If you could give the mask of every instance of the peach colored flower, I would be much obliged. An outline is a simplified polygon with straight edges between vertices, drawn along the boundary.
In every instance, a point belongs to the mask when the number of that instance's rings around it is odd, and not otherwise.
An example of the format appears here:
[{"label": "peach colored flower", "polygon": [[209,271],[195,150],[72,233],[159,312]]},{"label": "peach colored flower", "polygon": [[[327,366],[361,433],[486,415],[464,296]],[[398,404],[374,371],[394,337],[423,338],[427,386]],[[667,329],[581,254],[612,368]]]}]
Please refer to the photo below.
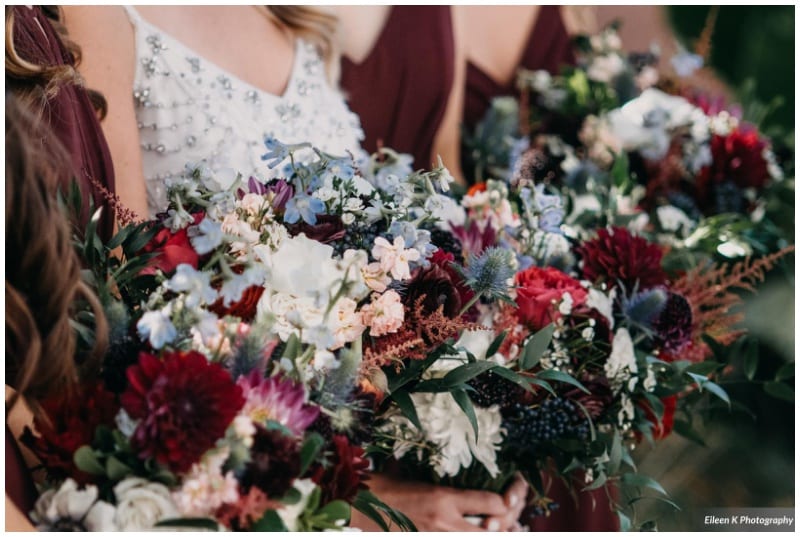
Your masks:
[{"label": "peach colored flower", "polygon": [[385,238],[381,237],[376,238],[372,251],[372,255],[380,262],[380,266],[386,273],[390,273],[394,279],[399,280],[411,279],[409,262],[418,260],[420,257],[420,252],[413,248],[406,249],[403,237],[399,236],[395,238],[393,243],[389,243]]},{"label": "peach colored flower", "polygon": [[377,337],[386,334],[396,332],[402,326],[404,319],[404,309],[401,298],[395,290],[390,290],[381,295],[370,304],[363,307],[361,311],[363,318],[363,323],[370,328],[370,334]]},{"label": "peach colored flower", "polygon": [[342,347],[346,343],[354,341],[359,337],[366,328],[363,323],[362,313],[356,311],[357,304],[354,300],[347,298],[342,298],[336,303],[335,312],[335,327],[334,336],[335,342],[331,349],[332,351]]},{"label": "peach colored flower", "polygon": [[361,273],[366,285],[372,290],[381,293],[385,291],[391,280],[378,262],[373,262],[361,268]]}]

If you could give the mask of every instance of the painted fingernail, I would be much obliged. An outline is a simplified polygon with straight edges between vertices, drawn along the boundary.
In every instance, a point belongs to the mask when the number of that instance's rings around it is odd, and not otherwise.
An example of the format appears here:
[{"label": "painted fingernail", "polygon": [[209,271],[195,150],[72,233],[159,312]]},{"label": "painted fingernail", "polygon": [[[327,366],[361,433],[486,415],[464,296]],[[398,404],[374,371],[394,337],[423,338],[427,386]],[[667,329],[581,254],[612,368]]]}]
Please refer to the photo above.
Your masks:
[{"label": "painted fingernail", "polygon": [[493,519],[489,521],[487,529],[490,531],[495,532],[499,530],[500,525],[499,521]]},{"label": "painted fingernail", "polygon": [[518,496],[515,494],[511,494],[509,498],[509,506],[512,507],[516,506],[519,500]]}]

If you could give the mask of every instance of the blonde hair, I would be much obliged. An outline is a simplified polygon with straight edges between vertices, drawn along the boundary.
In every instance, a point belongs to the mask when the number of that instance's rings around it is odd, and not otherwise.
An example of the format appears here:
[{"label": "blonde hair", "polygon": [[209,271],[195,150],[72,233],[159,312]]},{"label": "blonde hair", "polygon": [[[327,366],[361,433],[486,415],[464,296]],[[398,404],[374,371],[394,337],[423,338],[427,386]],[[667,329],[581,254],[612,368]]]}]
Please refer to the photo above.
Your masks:
[{"label": "blonde hair", "polygon": [[268,13],[279,23],[290,30],[296,36],[308,41],[316,46],[325,64],[329,81],[334,85],[338,82],[339,74],[339,56],[340,52],[336,38],[338,19],[335,15],[326,12],[316,7],[310,6],[267,5]]}]

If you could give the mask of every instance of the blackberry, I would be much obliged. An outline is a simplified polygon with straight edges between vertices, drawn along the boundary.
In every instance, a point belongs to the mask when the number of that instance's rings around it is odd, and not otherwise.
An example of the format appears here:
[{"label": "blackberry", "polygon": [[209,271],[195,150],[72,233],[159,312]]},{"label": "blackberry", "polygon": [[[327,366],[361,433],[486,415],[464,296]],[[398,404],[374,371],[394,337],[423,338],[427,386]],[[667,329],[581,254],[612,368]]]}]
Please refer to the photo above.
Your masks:
[{"label": "blackberry", "polygon": [[561,439],[577,439],[582,441],[587,439],[589,435],[589,424],[586,418],[575,404],[571,400],[560,398],[545,400],[539,407],[533,408],[518,404],[514,405],[505,415],[503,425],[507,432],[506,441],[508,448],[522,456],[530,455],[540,450],[546,443]]},{"label": "blackberry", "polygon": [[451,233],[441,229],[430,223],[426,223],[421,226],[422,229],[430,231],[431,235],[431,243],[441,249],[445,252],[453,254],[454,258],[454,262],[462,266],[464,265],[463,247],[461,241]]},{"label": "blackberry", "polygon": [[111,341],[106,355],[104,361],[102,375],[106,388],[115,393],[122,393],[126,388],[128,384],[126,374],[127,367],[137,363],[140,347],[137,338],[129,334],[127,334]]},{"label": "blackberry", "polygon": [[741,189],[731,181],[726,181],[719,184],[714,187],[715,213],[745,213],[746,203]]},{"label": "blackberry", "polygon": [[526,393],[525,389],[518,385],[498,375],[492,371],[488,371],[468,381],[468,383],[475,391],[468,392],[474,403],[482,407],[488,407],[494,405],[498,405],[503,409],[507,409],[512,407],[525,397]]},{"label": "blackberry", "polygon": [[347,227],[345,236],[341,240],[337,241],[332,245],[336,254],[340,256],[348,249],[363,250],[370,251],[376,238],[386,231],[386,224],[384,220],[380,220],[374,224],[368,225],[358,224]]},{"label": "blackberry", "polygon": [[702,214],[695,201],[691,196],[681,192],[672,192],[667,195],[667,199],[671,205],[673,205],[681,210],[694,220],[699,220],[702,218]]}]

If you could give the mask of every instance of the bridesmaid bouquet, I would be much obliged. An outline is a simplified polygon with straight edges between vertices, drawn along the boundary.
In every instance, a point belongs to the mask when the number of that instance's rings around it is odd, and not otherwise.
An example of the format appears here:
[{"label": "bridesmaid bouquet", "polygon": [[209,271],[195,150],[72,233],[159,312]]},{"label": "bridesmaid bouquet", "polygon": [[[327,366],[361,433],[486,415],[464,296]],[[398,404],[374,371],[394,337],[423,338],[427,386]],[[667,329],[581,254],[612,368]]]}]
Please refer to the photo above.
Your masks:
[{"label": "bridesmaid bouquet", "polygon": [[[643,487],[666,493],[655,481],[636,473],[631,452],[642,439],[659,440],[672,431],[703,441],[692,426],[702,407],[734,404],[717,381],[731,373],[733,358],[744,353],[745,375],[752,380],[757,358],[755,346],[740,337],[737,289],[751,290],[780,259],[793,251],[791,234],[778,226],[779,198],[793,192],[793,183],[763,135],[741,119],[741,112],[715,99],[660,81],[653,54],[625,55],[613,27],[596,36],[579,40],[579,63],[554,77],[543,71],[520,73],[521,100],[499,97],[475,131],[463,139],[477,183],[461,200],[472,236],[484,239],[476,248],[498,245],[513,251],[517,259],[513,306],[503,305],[485,324],[506,337],[496,360],[513,360],[518,349],[526,375],[541,377],[542,371],[557,371],[579,381],[580,388],[564,382],[519,398],[503,378],[489,383],[499,398],[485,401],[501,407],[504,452],[510,439],[522,437],[527,459],[540,466],[550,458],[562,474],[583,469],[588,490],[614,480],[635,493]],[[793,376],[791,364],[764,386],[771,395],[794,398],[785,379]],[[524,358],[533,341],[546,342],[543,332],[552,336],[533,363]]]}]

